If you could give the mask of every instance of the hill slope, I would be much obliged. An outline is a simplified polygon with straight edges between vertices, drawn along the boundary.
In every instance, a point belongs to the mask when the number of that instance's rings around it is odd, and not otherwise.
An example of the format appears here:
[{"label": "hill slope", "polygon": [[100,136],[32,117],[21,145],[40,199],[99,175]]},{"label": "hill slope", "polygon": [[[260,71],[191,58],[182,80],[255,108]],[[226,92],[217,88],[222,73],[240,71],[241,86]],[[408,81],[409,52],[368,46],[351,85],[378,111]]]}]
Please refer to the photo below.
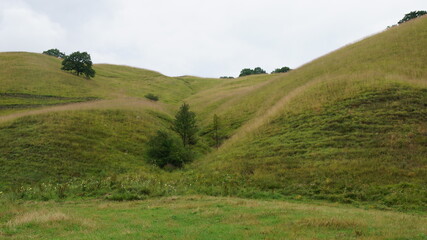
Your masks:
[{"label": "hill slope", "polygon": [[[0,53],[0,63],[7,67],[0,69],[0,116],[0,160],[3,189],[18,184],[69,179],[74,177],[108,179],[99,183],[99,187],[116,190],[130,198],[151,195],[197,193],[248,196],[289,196],[327,199],[335,201],[358,202],[368,201],[401,208],[427,208],[427,125],[427,67],[427,18],[423,17],[407,23],[338,50],[285,74],[251,76],[235,79],[206,79],[191,77],[167,77],[152,71],[113,65],[96,65],[97,77],[91,81],[60,71],[60,60],[51,57],[27,53]],[[201,141],[197,148],[201,156],[184,170],[170,173],[148,166],[144,161],[144,148],[147,137],[159,128],[167,128],[176,110],[182,101],[188,102],[196,112],[201,126]],[[220,117],[224,142],[219,150],[212,149],[212,118],[215,113]],[[143,96],[150,92],[160,96],[160,102],[148,102]]]},{"label": "hill slope", "polygon": [[[240,184],[287,195],[291,194],[349,202],[356,201],[380,201],[387,205],[402,205],[427,206],[427,74],[427,52],[425,48],[427,41],[427,19],[425,17],[382,33],[341,49],[280,77],[249,95],[245,96],[254,117],[237,130],[236,134],[218,151],[208,156],[204,161],[194,164],[196,168],[214,182],[219,178],[232,176]],[[233,117],[234,105],[228,107],[223,118]]]}]

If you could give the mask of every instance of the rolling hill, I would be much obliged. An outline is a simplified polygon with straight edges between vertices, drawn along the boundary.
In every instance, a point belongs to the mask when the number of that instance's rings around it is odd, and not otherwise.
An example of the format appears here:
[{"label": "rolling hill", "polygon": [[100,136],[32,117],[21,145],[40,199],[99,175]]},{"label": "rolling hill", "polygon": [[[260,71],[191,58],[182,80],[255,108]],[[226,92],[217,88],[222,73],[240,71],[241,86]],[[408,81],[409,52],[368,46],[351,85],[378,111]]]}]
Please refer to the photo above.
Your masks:
[{"label": "rolling hill", "polygon": [[[14,192],[16,197],[26,199],[46,199],[71,196],[102,196],[114,199],[141,199],[151,196],[190,194],[226,195],[258,198],[323,199],[355,204],[364,203],[403,209],[427,209],[427,48],[427,17],[421,17],[330,53],[286,74],[260,75],[231,79],[207,79],[188,76],[168,77],[156,72],[123,66],[101,64],[94,67],[98,75],[92,80],[80,78],[60,70],[60,59],[33,53],[0,53],[0,175],[0,190]],[[196,112],[200,127],[200,142],[196,147],[198,155],[196,160],[181,170],[168,172],[146,164],[144,151],[147,138],[158,129],[167,129],[176,111],[184,100]],[[212,119],[214,114],[219,116],[224,141],[218,150],[212,147]],[[148,93],[159,95],[161,101],[153,102],[143,97]]]}]

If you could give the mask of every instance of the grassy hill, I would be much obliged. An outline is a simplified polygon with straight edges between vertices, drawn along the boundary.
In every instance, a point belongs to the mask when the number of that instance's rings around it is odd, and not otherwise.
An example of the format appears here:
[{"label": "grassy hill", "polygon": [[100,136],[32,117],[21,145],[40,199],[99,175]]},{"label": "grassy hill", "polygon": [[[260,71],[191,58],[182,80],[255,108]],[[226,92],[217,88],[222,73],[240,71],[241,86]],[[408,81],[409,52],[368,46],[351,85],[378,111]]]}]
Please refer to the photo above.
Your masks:
[{"label": "grassy hill", "polygon": [[[285,74],[261,75],[232,79],[206,79],[194,77],[168,77],[156,72],[123,66],[107,65],[95,65],[97,76],[89,81],[60,70],[60,60],[45,55],[30,53],[0,53],[0,175],[0,192],[12,188],[17,198],[38,199],[73,196],[101,196],[111,199],[142,199],[152,196],[191,194],[228,195],[247,197],[310,199],[321,199],[357,204],[363,203],[403,209],[427,209],[427,106],[427,17],[422,17],[340,49]],[[197,160],[182,170],[167,172],[146,164],[144,153],[146,138],[158,129],[166,129],[182,101],[188,102],[197,115],[201,129]],[[217,150],[212,147],[212,120],[214,114],[220,116],[223,145]],[[148,92],[160,96],[160,102],[153,102],[143,98]]]},{"label": "grassy hill", "polygon": [[312,62],[290,73],[271,78],[269,83],[260,87],[252,93],[240,98],[245,99],[235,105],[227,104],[227,110],[220,109],[225,122],[243,112],[250,117],[223,146],[220,150],[209,155],[204,160],[194,164],[195,168],[213,182],[220,178],[232,178],[236,185],[243,185],[287,195],[292,195],[346,202],[375,201],[390,206],[399,206],[403,208],[411,206],[427,206],[427,137],[426,133],[427,107],[427,52],[425,48],[427,41],[427,18],[424,17],[345,47]]}]

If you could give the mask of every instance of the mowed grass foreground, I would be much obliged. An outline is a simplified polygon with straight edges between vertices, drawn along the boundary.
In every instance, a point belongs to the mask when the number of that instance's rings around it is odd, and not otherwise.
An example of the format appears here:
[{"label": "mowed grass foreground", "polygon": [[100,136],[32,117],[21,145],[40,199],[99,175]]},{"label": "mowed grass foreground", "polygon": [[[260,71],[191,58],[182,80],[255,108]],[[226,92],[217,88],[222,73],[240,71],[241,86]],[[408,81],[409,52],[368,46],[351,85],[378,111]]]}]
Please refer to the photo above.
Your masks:
[{"label": "mowed grass foreground", "polygon": [[22,204],[8,204],[1,206],[0,224],[0,239],[6,239],[402,239],[427,239],[427,217],[423,215],[412,215],[404,213],[360,209],[336,204],[294,203],[279,201],[268,201],[218,197],[189,196],[185,197],[171,197],[130,202],[83,201],[58,203],[52,202],[37,203],[29,202]]}]

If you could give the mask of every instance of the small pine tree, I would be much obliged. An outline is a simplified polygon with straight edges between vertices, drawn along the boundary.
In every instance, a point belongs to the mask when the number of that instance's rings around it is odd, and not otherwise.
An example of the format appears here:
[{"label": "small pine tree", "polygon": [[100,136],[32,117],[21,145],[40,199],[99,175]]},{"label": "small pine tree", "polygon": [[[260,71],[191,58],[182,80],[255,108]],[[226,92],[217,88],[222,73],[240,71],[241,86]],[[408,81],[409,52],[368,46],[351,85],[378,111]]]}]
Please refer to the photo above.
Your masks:
[{"label": "small pine tree", "polygon": [[197,141],[196,136],[198,129],[196,121],[196,117],[195,113],[190,111],[190,107],[187,103],[183,103],[176,115],[172,129],[181,137],[184,148],[185,147],[196,144]]}]

